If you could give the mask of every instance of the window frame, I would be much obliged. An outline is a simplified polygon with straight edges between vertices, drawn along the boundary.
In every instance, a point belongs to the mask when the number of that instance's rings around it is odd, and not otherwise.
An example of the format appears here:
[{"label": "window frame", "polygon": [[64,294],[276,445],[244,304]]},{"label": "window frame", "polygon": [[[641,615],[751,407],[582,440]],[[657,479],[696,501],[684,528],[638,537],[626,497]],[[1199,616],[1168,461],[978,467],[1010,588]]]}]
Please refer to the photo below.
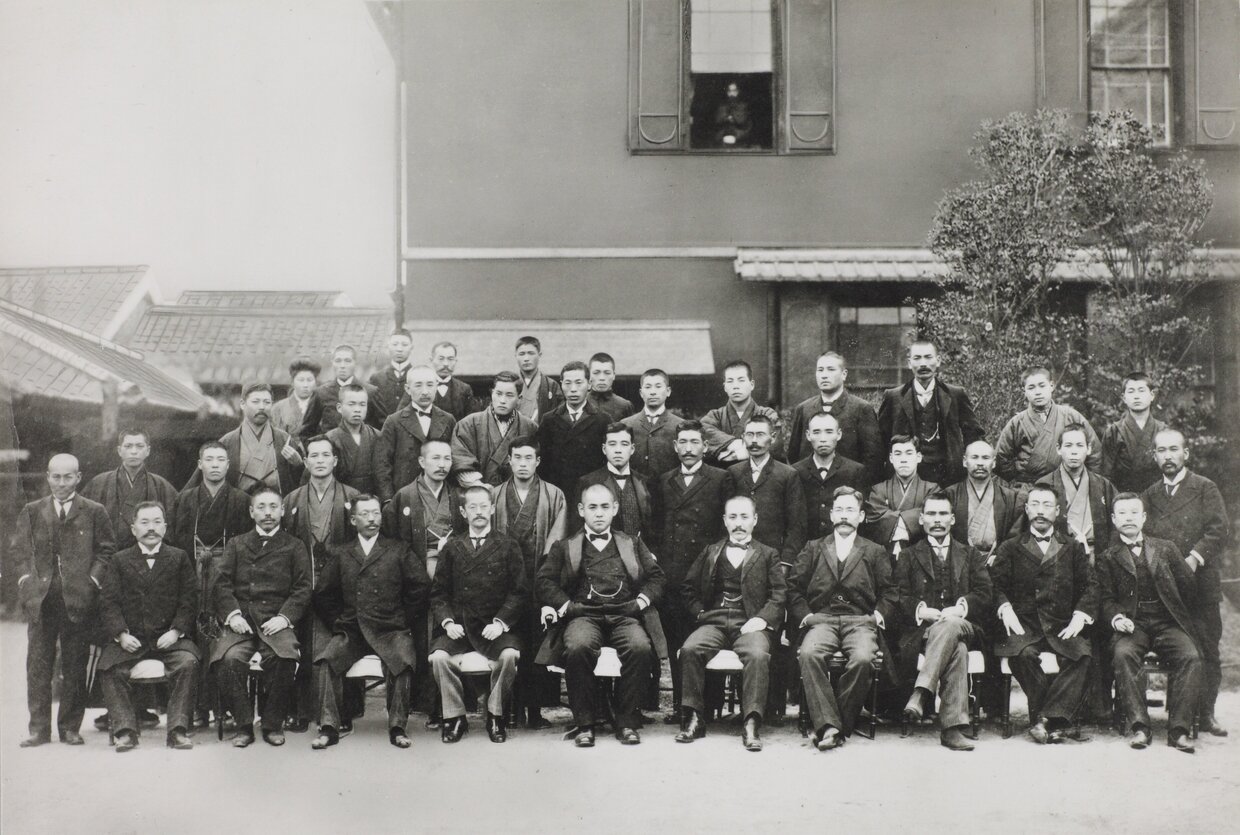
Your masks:
[{"label": "window frame", "polygon": [[[833,303],[831,337],[832,349],[849,358],[849,386],[865,392],[880,391],[896,386],[903,385],[913,378],[906,361],[900,361],[910,336],[916,336],[916,307],[904,303],[890,304],[875,304],[871,302],[847,300]],[[896,364],[889,366],[862,365],[855,361],[860,345],[845,345],[844,329],[861,327],[895,327],[901,332],[895,343]],[[863,325],[858,322],[861,309],[870,309],[895,311],[897,320],[894,324]],[[877,384],[864,383],[859,379],[862,368],[883,372],[895,368],[895,381],[880,380]],[[844,321],[844,310],[853,310],[854,321],[850,324]]]}]

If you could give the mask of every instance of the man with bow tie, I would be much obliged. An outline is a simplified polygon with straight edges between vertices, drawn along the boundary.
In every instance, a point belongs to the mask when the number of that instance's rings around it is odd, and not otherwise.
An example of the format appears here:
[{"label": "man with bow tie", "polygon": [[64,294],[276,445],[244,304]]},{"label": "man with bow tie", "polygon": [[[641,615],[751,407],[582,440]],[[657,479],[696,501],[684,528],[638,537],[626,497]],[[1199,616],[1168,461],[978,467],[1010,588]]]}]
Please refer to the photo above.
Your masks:
[{"label": "man with bow tie", "polygon": [[579,497],[591,484],[606,483],[619,498],[619,510],[613,523],[613,527],[635,538],[643,538],[648,541],[657,540],[658,532],[653,525],[655,512],[651,493],[644,479],[632,470],[630,462],[633,451],[633,431],[626,423],[614,422],[607,426],[603,444],[603,450],[607,463],[604,467],[587,474],[578,480],[574,496]]},{"label": "man with bow tie", "polygon": [[405,377],[411,365],[410,359],[413,343],[411,334],[405,328],[396,328],[388,337],[387,349],[389,361],[388,365],[373,372],[369,380],[370,385],[375,389],[378,409],[383,419],[399,410],[405,391]]},{"label": "man with bow tie", "polygon": [[708,546],[694,562],[679,590],[696,627],[679,652],[684,716],[681,730],[674,739],[685,744],[705,735],[705,691],[706,665],[720,649],[732,649],[743,664],[741,705],[743,721],[742,744],[748,751],[762,751],[763,744],[759,732],[768,695],[771,648],[784,617],[786,582],[777,551],[751,538],[757,518],[753,499],[738,495],[727,502],[722,519],[729,538]]},{"label": "man with bow tie", "polygon": [[1191,754],[1195,748],[1187,735],[1200,697],[1203,674],[1202,654],[1196,642],[1193,608],[1199,589],[1192,572],[1174,542],[1142,534],[1147,520],[1143,498],[1133,493],[1121,493],[1113,502],[1113,520],[1120,536],[1096,561],[1102,616],[1109,626],[1117,697],[1125,715],[1130,745],[1136,749],[1147,748],[1151,740],[1151,725],[1142,673],[1144,655],[1152,650],[1158,654],[1161,666],[1168,671],[1168,745]]},{"label": "man with bow tie", "polygon": [[675,444],[678,427],[684,420],[681,416],[667,409],[666,403],[672,391],[669,375],[661,369],[653,368],[645,371],[640,378],[639,389],[644,405],[642,411],[624,418],[622,422],[632,429],[634,441],[632,465],[645,479],[656,479],[677,464],[678,459]]},{"label": "man with bow tie", "polygon": [[843,436],[840,422],[832,413],[820,412],[809,417],[804,430],[805,440],[810,444],[811,454],[792,465],[799,477],[806,504],[807,539],[818,539],[831,533],[830,511],[835,490],[843,485],[866,494],[869,487],[866,467],[840,452],[839,444]]},{"label": "man with bow tie", "polygon": [[409,404],[387,418],[380,433],[375,455],[376,484],[379,497],[386,505],[398,491],[415,480],[421,472],[420,453],[423,445],[429,441],[440,441],[450,443],[456,422],[452,415],[434,405],[437,382],[436,374],[429,366],[416,366],[409,369],[406,375],[406,390],[410,398]]},{"label": "man with bow tie", "polygon": [[[1098,589],[1085,545],[1058,532],[1055,527],[1060,502],[1052,489],[1038,484],[1028,493],[1025,511],[1030,524],[1026,534],[1008,540],[1000,546],[991,570],[996,609],[1000,625],[995,634],[994,654],[1008,659],[1013,675],[1028,698],[1031,739],[1040,744],[1062,742],[1083,702],[1088,682],[1092,651],[1087,627],[1093,625],[1098,605]],[[1049,680],[1040,663],[1040,653],[1054,652],[1059,672]]]},{"label": "man with bow tie", "polygon": [[189,736],[200,653],[192,638],[198,607],[198,585],[193,562],[186,552],[163,542],[166,531],[164,508],[156,501],[141,502],[135,509],[131,529],[136,545],[117,552],[103,578],[100,611],[103,634],[110,639],[103,647],[98,666],[102,676],[102,688],[118,752],[126,752],[138,746],[139,727],[132,699],[129,671],[140,661],[151,657],[163,663],[168,681],[167,746],[182,750],[193,748]]},{"label": "man with bow tie", "polygon": [[457,347],[451,342],[442,341],[431,347],[430,362],[437,378],[434,405],[449,413],[459,422],[469,415],[475,412],[476,406],[474,391],[468,383],[454,376],[458,355]]},{"label": "man with bow tie", "polygon": [[508,740],[504,707],[513,689],[523,646],[517,627],[528,603],[528,583],[521,549],[515,540],[492,529],[494,508],[489,489],[479,484],[465,490],[462,511],[469,527],[466,533],[449,539],[440,556],[430,595],[435,636],[429,658],[432,671],[440,692],[442,716],[441,738],[444,743],[457,743],[468,730],[460,665],[461,656],[472,651],[483,654],[492,664],[485,720],[489,740],[498,744]]},{"label": "man with bow tie", "polygon": [[885,462],[883,444],[874,407],[864,399],[848,391],[845,386],[848,375],[847,363],[842,354],[829,350],[817,358],[815,377],[819,392],[794,407],[788,438],[788,461],[796,462],[815,451],[814,442],[809,433],[811,420],[818,415],[830,415],[835,418],[838,430],[836,454],[860,464],[864,472],[863,479],[865,486],[856,486],[864,493],[870,483],[881,478]]},{"label": "man with bow tie", "polygon": [[535,433],[538,425],[517,411],[520,380],[514,372],[500,371],[493,379],[489,408],[459,418],[452,435],[453,468],[457,473],[458,482],[463,486],[477,484],[500,485],[509,476],[508,461],[509,450],[513,440]]}]

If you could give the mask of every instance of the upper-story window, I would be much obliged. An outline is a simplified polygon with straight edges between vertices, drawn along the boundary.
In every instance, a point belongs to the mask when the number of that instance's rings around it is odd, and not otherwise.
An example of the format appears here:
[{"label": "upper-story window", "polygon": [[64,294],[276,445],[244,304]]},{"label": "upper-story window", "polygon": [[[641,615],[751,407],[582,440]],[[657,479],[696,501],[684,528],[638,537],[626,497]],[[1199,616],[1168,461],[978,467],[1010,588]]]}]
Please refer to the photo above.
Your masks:
[{"label": "upper-story window", "polygon": [[1089,70],[1090,78],[1090,109],[1095,112],[1130,111],[1151,129],[1155,145],[1168,146],[1172,143],[1173,126],[1172,19],[1167,0],[1090,0]]},{"label": "upper-story window", "polygon": [[772,0],[691,0],[689,35],[690,55],[690,148],[722,150],[769,150],[773,148],[774,58]]}]

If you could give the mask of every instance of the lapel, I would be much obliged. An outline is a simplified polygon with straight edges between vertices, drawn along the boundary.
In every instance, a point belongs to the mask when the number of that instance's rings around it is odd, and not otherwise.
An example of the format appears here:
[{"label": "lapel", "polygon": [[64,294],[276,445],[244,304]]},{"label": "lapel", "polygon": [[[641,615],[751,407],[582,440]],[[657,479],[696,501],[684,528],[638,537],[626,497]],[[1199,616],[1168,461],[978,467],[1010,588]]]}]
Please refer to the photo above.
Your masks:
[{"label": "lapel", "polygon": [[[148,568],[146,562],[146,555],[135,545],[131,553],[125,556],[124,561],[125,565],[145,590],[152,582],[154,571]],[[156,561],[156,569],[161,567],[161,561],[157,556]]]},{"label": "lapel", "polygon": [[680,466],[678,465],[676,473],[671,480],[673,486],[680,494],[676,500],[678,506],[686,503],[697,492],[701,489],[706,478],[705,464],[700,468],[695,475],[691,484],[686,487],[683,484]]},{"label": "lapel", "polygon": [[[83,503],[83,498],[80,492],[75,494],[74,498],[66,515],[66,523],[73,521],[80,514]],[[51,504],[52,518],[59,522],[56,516],[54,504]]]},{"label": "lapel", "polygon": [[[862,560],[860,555],[861,547],[858,538],[854,538],[853,547],[849,553],[842,566],[840,573],[840,581],[843,582],[856,568]],[[831,546],[834,547],[834,542]]]},{"label": "lapel", "polygon": [[[1052,564],[1062,547],[1058,535],[1052,535],[1045,555],[1040,555],[1040,560],[1042,564]],[[1033,546],[1036,548],[1036,544]]]},{"label": "lapel", "polygon": [[[905,385],[901,398],[901,406],[909,425],[914,425],[915,421],[914,399],[916,395],[913,382],[911,381]],[[936,392],[938,387],[936,381]]]},{"label": "lapel", "polygon": [[[706,567],[706,571],[702,577],[702,595],[704,599],[710,592],[710,585],[716,569],[717,564],[727,544],[726,539],[721,542],[716,544],[711,547],[707,554]],[[708,601],[703,600],[704,603]]]},{"label": "lapel", "polygon": [[1158,489],[1162,494],[1160,504],[1162,504],[1165,513],[1174,513],[1192,502],[1196,497],[1196,486],[1193,482],[1193,473],[1189,472],[1176,490],[1174,496],[1167,496],[1164,482],[1157,482]]},{"label": "lapel", "polygon": [[949,536],[948,547],[948,563],[954,579],[954,586],[958,595],[963,596],[966,570],[968,566],[967,554],[964,548],[960,547],[959,543],[952,541]]},{"label": "lapel", "polygon": [[828,540],[824,543],[823,553],[819,558],[825,562],[832,577],[839,581],[840,577],[840,569],[834,535],[825,538]]},{"label": "lapel", "polygon": [[369,555],[365,554],[361,546],[360,540],[355,536],[352,544],[348,551],[360,565],[363,571],[370,567],[380,558],[385,547],[382,542],[381,538],[377,538],[373,547]]},{"label": "lapel", "polygon": [[[927,538],[918,543],[912,550],[914,555],[915,563],[924,573],[928,579],[934,577],[933,560],[936,558]],[[949,559],[951,555],[951,550],[949,545]]]},{"label": "lapel", "polygon": [[756,560],[756,550],[751,539],[751,541],[746,549],[746,553],[741,564],[741,579],[743,584],[753,564]]},{"label": "lapel", "polygon": [[162,546],[156,556],[153,568],[148,569],[146,563],[146,556],[139,551],[138,556],[141,561],[141,567],[145,575],[149,586],[154,586],[159,578],[168,570],[168,564],[170,560],[168,553]]},{"label": "lapel", "polygon": [[441,409],[436,412],[436,407],[432,405],[431,421],[429,435],[432,437],[441,438],[445,436],[447,430],[453,419],[452,416]]},{"label": "lapel", "polygon": [[[1023,552],[1026,556],[1035,566],[1039,566],[1043,560],[1043,555],[1040,549],[1034,541],[1032,534],[1026,531],[1021,540],[1021,547]],[[1052,546],[1055,540],[1052,537]]]},{"label": "lapel", "polygon": [[464,573],[469,573],[485,565],[491,555],[492,550],[497,547],[497,532],[492,528],[481,548],[475,552],[469,531],[465,533],[460,540],[466,556],[461,569]]},{"label": "lapel", "polygon": [[[1115,551],[1117,562],[1130,574],[1135,578],[1136,574],[1135,560],[1127,543],[1120,540],[1117,545]],[[1143,549],[1149,547],[1148,542],[1143,542]]]},{"label": "lapel", "polygon": [[576,422],[572,422],[568,416],[567,405],[563,417],[564,421],[568,426],[568,431],[571,436],[579,433],[584,425],[588,423],[588,418],[599,413],[597,408],[592,401],[587,398],[582,410],[581,416]]},{"label": "lapel", "polygon": [[752,466],[749,461],[744,462],[748,471],[753,490],[756,491],[761,485],[767,481],[774,464],[774,459],[769,456],[766,463],[762,468],[756,481],[752,477]]},{"label": "lapel", "polygon": [[54,498],[49,495],[41,501],[40,511],[48,530],[54,530],[59,521],[55,509]]},{"label": "lapel", "polygon": [[[409,405],[399,413],[398,422],[407,432],[420,442],[424,442],[427,436],[423,432],[415,409],[413,405]],[[434,414],[432,411],[431,428],[434,429]]]}]

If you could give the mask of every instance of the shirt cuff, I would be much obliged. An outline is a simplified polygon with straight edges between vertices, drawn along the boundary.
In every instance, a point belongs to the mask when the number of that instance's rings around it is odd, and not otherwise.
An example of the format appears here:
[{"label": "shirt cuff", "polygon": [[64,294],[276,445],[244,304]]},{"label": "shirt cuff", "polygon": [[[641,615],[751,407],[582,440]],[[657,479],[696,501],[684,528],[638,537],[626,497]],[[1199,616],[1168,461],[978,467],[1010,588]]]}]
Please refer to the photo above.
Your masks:
[{"label": "shirt cuff", "polygon": [[1114,631],[1118,631],[1117,626],[1117,622],[1126,617],[1122,613],[1114,616],[1111,621],[1111,625]]},{"label": "shirt cuff", "polygon": [[644,608],[649,608],[651,602],[649,597],[643,593],[642,593],[637,596],[637,601],[644,601]]},{"label": "shirt cuff", "polygon": [[922,612],[926,607],[925,601],[919,601],[915,610],[915,622],[919,627],[922,623]]},{"label": "shirt cuff", "polygon": [[446,629],[447,625],[456,622],[451,618],[446,618],[441,621],[441,627]]},{"label": "shirt cuff", "polygon": [[965,597],[961,597],[956,601],[956,605],[962,609],[962,617],[967,618],[969,609],[967,600]]},{"label": "shirt cuff", "polygon": [[509,626],[504,622],[498,618],[494,618],[493,622],[501,627],[502,631],[506,633],[509,631]]},{"label": "shirt cuff", "polygon": [[558,610],[557,615],[562,618],[565,614],[568,607],[571,601],[566,600],[562,606]]},{"label": "shirt cuff", "polygon": [[1010,602],[1005,602],[998,607],[997,611],[997,615],[1002,618],[1005,614],[1005,612],[1012,612],[1013,608]]},{"label": "shirt cuff", "polygon": [[1188,560],[1196,562],[1199,569],[1205,566],[1205,559],[1199,552],[1194,549],[1189,554],[1187,558]]},{"label": "shirt cuff", "polygon": [[239,616],[242,614],[240,609],[236,609],[231,612],[225,617],[224,622],[226,623],[231,620],[235,616]]},{"label": "shirt cuff", "polygon": [[1086,625],[1091,625],[1094,623],[1094,619],[1086,613],[1082,612],[1079,610],[1074,610],[1074,616],[1079,615],[1083,618]]},{"label": "shirt cuff", "polygon": [[875,619],[879,628],[885,630],[885,620],[883,617],[882,613],[876,610],[874,614]]}]

